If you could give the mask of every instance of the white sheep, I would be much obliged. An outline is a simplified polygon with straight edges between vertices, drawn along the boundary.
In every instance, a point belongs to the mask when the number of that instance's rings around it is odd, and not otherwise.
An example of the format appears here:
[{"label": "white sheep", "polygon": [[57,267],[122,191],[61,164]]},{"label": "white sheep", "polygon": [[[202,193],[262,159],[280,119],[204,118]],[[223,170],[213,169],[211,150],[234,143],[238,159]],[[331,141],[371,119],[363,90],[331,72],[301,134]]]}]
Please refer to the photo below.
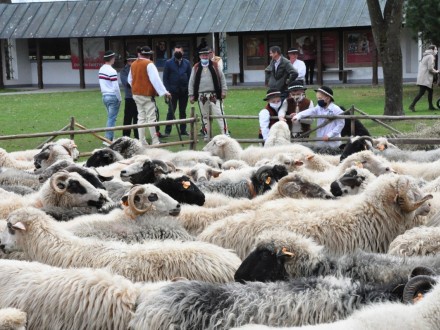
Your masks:
[{"label": "white sheep", "polygon": [[264,148],[270,147],[291,144],[290,137],[291,134],[290,129],[287,123],[283,121],[279,121],[275,123],[274,123],[270,129],[269,132],[268,136],[264,143]]},{"label": "white sheep", "polygon": [[397,173],[401,174],[410,175],[416,178],[419,178],[427,180],[433,180],[437,179],[440,175],[440,159],[430,162],[422,162],[412,161],[400,162],[393,161],[395,162],[390,162],[392,167]]},{"label": "white sheep", "polygon": [[32,260],[37,261],[64,268],[85,267],[99,268],[106,267],[111,271],[135,281],[157,281],[183,277],[211,282],[227,282],[232,280],[234,273],[240,264],[240,259],[232,252],[211,244],[187,241],[183,242],[171,240],[162,241],[152,240],[147,243],[129,245],[125,243],[88,238],[88,239],[79,238],[62,228],[51,218],[38,209],[28,208],[18,210],[10,214],[8,218],[8,230],[3,231],[0,237],[2,247],[5,252],[20,250],[24,252]]},{"label": "white sheep", "polygon": [[2,284],[0,288],[0,308],[12,306],[20,309],[27,313],[27,324],[29,329],[127,329],[136,307],[136,300],[138,296],[138,286],[122,276],[112,274],[104,270],[97,270],[84,268],[80,269],[62,269],[39,263],[11,260],[0,260],[0,280]]},{"label": "white sheep", "polygon": [[398,236],[390,243],[388,253],[393,255],[406,256],[414,256],[437,255],[440,251],[440,227],[431,227],[421,226],[413,228]]},{"label": "white sheep", "polygon": [[373,252],[386,252],[391,241],[397,236],[413,225],[416,210],[432,197],[432,195],[423,196],[414,179],[406,176],[388,175],[380,180],[376,180],[360,195],[346,197],[337,201],[313,200],[309,201],[283,200],[274,201],[259,209],[242,214],[237,214],[213,223],[199,235],[198,239],[235,250],[241,258],[247,256],[255,242],[256,237],[264,230],[276,228],[294,231],[311,237],[331,251],[338,254],[351,252],[358,248]]},{"label": "white sheep", "polygon": [[32,161],[25,161],[17,160],[13,157],[10,156],[8,152],[4,149],[0,147],[0,167],[12,168],[22,170],[31,170],[35,167],[34,166]]},{"label": "white sheep", "polygon": [[26,313],[16,308],[0,308],[0,330],[26,330]]}]

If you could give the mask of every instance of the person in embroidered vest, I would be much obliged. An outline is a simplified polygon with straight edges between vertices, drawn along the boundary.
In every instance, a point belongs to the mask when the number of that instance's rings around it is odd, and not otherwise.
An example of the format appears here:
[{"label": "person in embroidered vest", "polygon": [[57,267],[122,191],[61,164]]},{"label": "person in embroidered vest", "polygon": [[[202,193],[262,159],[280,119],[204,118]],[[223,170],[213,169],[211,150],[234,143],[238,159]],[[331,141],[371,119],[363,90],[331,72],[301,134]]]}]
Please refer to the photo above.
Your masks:
[{"label": "person in embroidered vest", "polygon": [[[118,82],[118,78],[116,70],[112,66],[115,61],[115,53],[111,49],[105,52],[103,58],[105,63],[101,67],[98,74],[100,87],[102,95],[102,99],[106,109],[107,113],[107,118],[106,127],[114,127],[115,125],[121,102],[121,95]],[[105,136],[108,140],[113,141],[114,137],[114,131],[106,131]],[[104,142],[105,145],[110,145],[106,142]]]},{"label": "person in embroidered vest", "polygon": [[[129,54],[126,59],[126,64],[120,73],[120,78],[121,82],[124,87],[125,91],[125,101],[124,114],[123,125],[132,125],[137,124],[137,120],[138,114],[137,107],[132,94],[131,87],[128,83],[128,77],[131,65],[137,58],[137,55]],[[130,137],[131,129],[123,129],[123,136],[127,136]],[[138,139],[138,130],[133,128],[134,138]]]},{"label": "person in embroidered vest", "polygon": [[298,73],[298,75],[296,79],[297,81],[301,81],[304,85],[304,81],[306,72],[306,66],[304,62],[302,60],[298,59],[299,54],[299,50],[295,48],[290,48],[287,53],[288,53],[289,59],[293,67]]},{"label": "person in embroidered vest", "polygon": [[[291,122],[299,121],[306,117],[314,115],[339,115],[344,112],[334,102],[333,90],[327,86],[322,86],[315,90],[318,105],[313,108],[305,110],[294,115]],[[318,141],[318,145],[336,148],[341,144],[341,141],[332,141],[331,138],[341,137],[341,132],[345,124],[345,119],[333,119],[326,125],[318,129],[316,135],[317,138],[322,138],[322,141]],[[328,118],[317,118],[317,125],[319,126],[328,121]]]},{"label": "person in embroidered vest", "polygon": [[302,135],[311,129],[311,125],[314,120],[305,118],[300,121],[292,122],[291,117],[297,113],[305,110],[310,108],[314,108],[313,101],[307,98],[305,93],[306,87],[304,87],[303,82],[299,80],[291,82],[288,88],[289,96],[286,100],[287,108],[286,114],[287,118],[285,117],[280,117],[280,120],[286,121],[291,129],[291,134],[293,139],[294,138],[301,136],[305,138],[309,137],[309,135]]},{"label": "person in embroidered vest", "polygon": [[[132,63],[128,78],[128,82],[132,87],[133,98],[136,103],[138,111],[138,124],[152,123],[156,121],[156,112],[155,95],[163,96],[170,98],[171,94],[167,91],[160,78],[157,68],[151,60],[152,52],[150,46],[144,46],[139,49],[138,59]],[[152,145],[160,144],[159,137],[157,136],[155,127],[149,127]],[[138,129],[139,139],[144,146],[148,145],[145,135],[145,127],[143,127]]]},{"label": "person in embroidered vest", "polygon": [[[191,105],[197,101],[202,115],[202,129],[205,136],[203,140],[208,141],[209,139],[209,133],[207,125],[209,118],[209,110],[213,115],[224,116],[222,101],[226,96],[227,90],[226,80],[222,71],[218,69],[217,63],[209,60],[210,49],[207,46],[199,51],[200,62],[193,66],[190,78],[188,91]],[[217,120],[221,133],[224,134],[229,135],[229,131],[227,126],[226,119],[222,118],[218,118]]]},{"label": "person in embroidered vest", "polygon": [[284,57],[281,53],[281,48],[278,46],[272,46],[269,53],[272,59],[269,65],[265,70],[265,76],[267,84],[270,89],[276,89],[280,91],[283,99],[287,97],[287,88],[291,81],[297,80],[298,73],[293,67],[289,60]]},{"label": "person in embroidered vest", "polygon": [[[272,125],[280,120],[285,118],[287,106],[286,107],[286,102],[282,100],[281,92],[276,89],[269,89],[266,94],[266,96],[263,100],[267,102],[266,107],[259,112],[259,123],[260,127],[259,134],[259,138],[265,141],[268,137],[269,132]],[[270,118],[272,117],[279,117],[277,118]]]},{"label": "person in embroidered vest", "polygon": [[[187,59],[183,58],[184,52],[183,47],[177,44],[174,48],[173,57],[165,62],[163,74],[163,81],[165,86],[172,96],[172,100],[169,104],[167,116],[166,120],[171,120],[175,119],[175,112],[178,104],[179,106],[179,119],[186,119],[186,110],[188,102],[188,85],[191,72],[191,64]],[[184,123],[180,125],[180,135],[189,135],[187,132],[187,125]],[[165,129],[165,134],[163,134],[166,138],[171,133],[172,127],[171,125],[167,125]]]}]

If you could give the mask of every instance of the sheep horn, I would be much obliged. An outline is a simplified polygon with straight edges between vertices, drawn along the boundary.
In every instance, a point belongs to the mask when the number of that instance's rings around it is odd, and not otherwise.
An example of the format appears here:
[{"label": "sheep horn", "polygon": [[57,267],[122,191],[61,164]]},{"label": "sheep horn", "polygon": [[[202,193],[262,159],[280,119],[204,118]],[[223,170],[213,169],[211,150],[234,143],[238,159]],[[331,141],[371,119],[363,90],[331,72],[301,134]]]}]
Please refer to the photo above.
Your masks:
[{"label": "sheep horn", "polygon": [[161,160],[154,159],[154,160],[150,161],[155,165],[160,167],[167,173],[171,172],[170,171],[169,167],[168,167],[167,163]]},{"label": "sheep horn", "polygon": [[171,161],[167,161],[164,163],[168,166],[169,172],[176,172],[177,170],[177,169],[174,163],[170,162]]},{"label": "sheep horn", "polygon": [[260,167],[256,172],[255,174],[258,180],[261,181],[264,177],[264,175],[271,173],[272,169],[272,166],[265,165],[265,166]]},{"label": "sheep horn", "polygon": [[[297,175],[291,175],[284,177],[278,181],[278,183],[277,188],[280,195],[284,197],[292,197],[292,193],[296,193],[300,190],[298,184],[297,186],[296,182],[298,178]],[[296,183],[294,184],[290,184],[294,182]]]},{"label": "sheep horn", "polygon": [[411,278],[422,275],[435,276],[437,275],[435,271],[432,269],[425,266],[420,266],[416,267],[412,270],[410,275],[409,278]]},{"label": "sheep horn", "polygon": [[58,186],[58,183],[66,181],[66,180],[69,176],[69,173],[65,171],[59,171],[52,176],[50,181],[52,189],[56,192],[59,193],[63,193],[66,191],[67,187],[66,185],[63,189]]},{"label": "sheep horn", "polygon": [[144,209],[139,208],[136,206],[135,199],[136,196],[139,195],[143,194],[145,192],[145,188],[142,186],[134,186],[130,191],[128,197],[128,205],[131,211],[135,214],[141,214],[145,213],[148,209],[148,207]]},{"label": "sheep horn", "polygon": [[430,276],[423,275],[419,275],[410,279],[405,286],[402,297],[403,303],[414,303],[415,294],[418,292],[425,293],[427,292],[437,283],[435,279]]},{"label": "sheep horn", "polygon": [[423,197],[423,198],[415,202],[413,202],[409,201],[407,197],[398,197],[398,201],[400,199],[399,205],[404,212],[409,213],[416,210],[418,208],[425,202],[428,200],[432,199],[434,197],[430,194]]}]

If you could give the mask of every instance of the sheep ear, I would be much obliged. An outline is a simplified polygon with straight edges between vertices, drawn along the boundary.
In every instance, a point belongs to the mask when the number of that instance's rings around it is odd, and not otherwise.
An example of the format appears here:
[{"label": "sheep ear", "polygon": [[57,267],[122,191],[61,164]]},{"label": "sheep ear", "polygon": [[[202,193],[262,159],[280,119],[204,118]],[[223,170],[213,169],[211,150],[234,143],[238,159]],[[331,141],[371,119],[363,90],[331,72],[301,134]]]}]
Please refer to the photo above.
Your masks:
[{"label": "sheep ear", "polygon": [[295,166],[301,166],[305,163],[299,160],[295,160],[294,163]]},{"label": "sheep ear", "polygon": [[15,223],[13,226],[12,224],[12,228],[16,229],[17,230],[27,231],[26,230],[26,229],[25,225],[21,222],[19,222]]},{"label": "sheep ear", "polygon": [[218,146],[223,146],[225,143],[226,142],[222,140],[219,140],[215,141],[215,144]]},{"label": "sheep ear", "polygon": [[216,178],[221,174],[223,173],[222,171],[218,171],[213,169],[212,172],[212,176]]}]

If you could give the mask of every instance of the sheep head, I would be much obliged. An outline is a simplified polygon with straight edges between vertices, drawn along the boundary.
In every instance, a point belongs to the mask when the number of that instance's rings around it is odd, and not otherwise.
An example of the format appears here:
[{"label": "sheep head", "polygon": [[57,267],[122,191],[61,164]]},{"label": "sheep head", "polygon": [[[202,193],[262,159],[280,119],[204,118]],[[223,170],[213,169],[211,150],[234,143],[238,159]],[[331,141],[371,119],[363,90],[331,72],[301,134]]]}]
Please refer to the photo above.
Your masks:
[{"label": "sheep head", "polygon": [[[140,195],[143,195],[145,192],[145,188],[142,186],[134,186],[130,191],[129,193],[126,202],[124,199],[125,195],[122,200],[124,205],[128,206],[129,210],[136,216],[144,213],[151,209],[151,205],[148,205],[142,208],[137,206],[136,204],[141,201]],[[154,201],[154,196],[150,197],[149,195],[148,199],[151,201]]]},{"label": "sheep head", "polygon": [[313,183],[306,180],[298,174],[292,174],[294,175],[289,175],[281,179],[278,183],[278,191],[281,196],[293,198],[304,197],[316,198],[333,199],[334,197],[318,185]]}]

